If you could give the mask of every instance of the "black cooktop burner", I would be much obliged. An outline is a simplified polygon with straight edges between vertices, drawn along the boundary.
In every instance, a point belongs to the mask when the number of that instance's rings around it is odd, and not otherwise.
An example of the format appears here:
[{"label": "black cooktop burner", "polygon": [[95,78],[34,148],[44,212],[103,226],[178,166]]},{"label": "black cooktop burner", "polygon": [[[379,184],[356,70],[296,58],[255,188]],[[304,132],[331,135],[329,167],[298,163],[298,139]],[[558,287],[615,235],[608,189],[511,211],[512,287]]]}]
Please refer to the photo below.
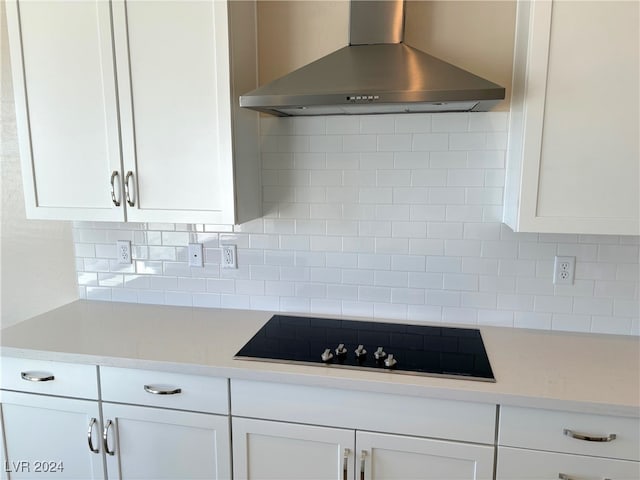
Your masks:
[{"label": "black cooktop burner", "polygon": [[399,373],[462,378],[491,382],[495,381],[479,330],[473,329],[317,318],[280,315],[274,315],[235,356],[241,359],[288,363],[315,364],[354,369],[393,371]]}]

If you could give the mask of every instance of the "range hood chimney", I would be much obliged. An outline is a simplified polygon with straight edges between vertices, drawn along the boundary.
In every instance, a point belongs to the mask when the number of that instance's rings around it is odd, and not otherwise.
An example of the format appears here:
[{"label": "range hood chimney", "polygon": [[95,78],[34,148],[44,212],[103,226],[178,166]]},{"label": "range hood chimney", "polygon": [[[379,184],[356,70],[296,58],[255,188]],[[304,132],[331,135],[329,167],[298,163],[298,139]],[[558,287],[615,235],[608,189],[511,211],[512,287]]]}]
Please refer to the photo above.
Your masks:
[{"label": "range hood chimney", "polygon": [[240,106],[277,116],[333,115],[464,111],[486,111],[505,97],[505,88],[404,44],[404,0],[352,0],[350,4],[350,44],[316,61],[252,91],[240,96]]}]

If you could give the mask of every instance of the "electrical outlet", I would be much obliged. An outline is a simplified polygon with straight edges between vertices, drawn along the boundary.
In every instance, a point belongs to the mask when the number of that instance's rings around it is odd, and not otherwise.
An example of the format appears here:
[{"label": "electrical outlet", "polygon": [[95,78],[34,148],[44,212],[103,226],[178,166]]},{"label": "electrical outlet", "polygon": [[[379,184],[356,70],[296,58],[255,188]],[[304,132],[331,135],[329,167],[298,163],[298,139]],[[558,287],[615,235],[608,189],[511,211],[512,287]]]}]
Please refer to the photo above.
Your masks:
[{"label": "electrical outlet", "polygon": [[236,269],[237,267],[236,255],[237,251],[236,249],[236,245],[221,245],[221,268],[226,269]]},{"label": "electrical outlet", "polygon": [[117,250],[117,258],[118,264],[131,264],[132,260],[131,253],[131,242],[127,240],[117,240],[116,244]]},{"label": "electrical outlet", "polygon": [[198,243],[190,243],[188,246],[189,266],[196,267],[203,267],[203,245]]},{"label": "electrical outlet", "polygon": [[553,283],[556,284],[571,285],[574,283],[575,267],[575,257],[565,257],[555,256],[554,267]]}]

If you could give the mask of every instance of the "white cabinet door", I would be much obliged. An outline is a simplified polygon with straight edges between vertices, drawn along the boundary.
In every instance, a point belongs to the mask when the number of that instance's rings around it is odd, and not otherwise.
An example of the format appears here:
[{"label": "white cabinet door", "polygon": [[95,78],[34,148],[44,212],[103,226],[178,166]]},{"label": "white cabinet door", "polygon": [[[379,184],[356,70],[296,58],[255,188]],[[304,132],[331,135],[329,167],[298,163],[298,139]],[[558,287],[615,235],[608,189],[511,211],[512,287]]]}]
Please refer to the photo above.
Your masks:
[{"label": "white cabinet door", "polygon": [[352,479],[354,474],[353,450],[354,440],[354,431],[350,430],[238,418],[233,418],[232,425],[234,438],[233,445],[234,480],[335,480]]},{"label": "white cabinet door", "polygon": [[229,419],[225,416],[221,416],[155,408],[103,403],[103,415],[108,444],[105,447],[108,478],[113,479],[191,479],[231,479],[231,471]]},{"label": "white cabinet door", "polygon": [[494,447],[402,436],[362,432],[358,431],[356,437],[356,449],[359,465],[359,477],[368,480],[487,480],[493,479],[493,469]]},{"label": "white cabinet door", "polygon": [[640,235],[640,44],[640,3],[619,1],[594,2],[584,1],[540,1],[519,1],[518,9],[507,177],[505,192],[505,223],[517,231],[567,233]]},{"label": "white cabinet door", "polygon": [[227,2],[208,0],[170,2],[149,0],[118,0],[113,2],[114,26],[123,145],[124,175],[129,178],[127,220],[135,221],[233,223],[234,203],[233,153],[232,148],[230,75]]},{"label": "white cabinet door", "polygon": [[124,208],[113,205],[110,181],[113,172],[119,175],[113,179],[116,202],[121,198],[121,168],[111,30],[111,15],[109,1],[23,1],[11,0],[6,3],[23,182],[28,218],[92,220],[124,220]]},{"label": "white cabinet door", "polygon": [[[3,391],[2,396],[2,419],[6,444],[6,462],[2,466],[11,479],[35,479],[56,478],[88,480],[104,478],[103,454],[100,442],[100,421],[98,402]],[[90,442],[87,435],[91,435]]]},{"label": "white cabinet door", "polygon": [[623,480],[637,480],[640,476],[640,462],[627,461],[585,456],[536,451],[522,449],[499,447],[497,463],[497,480],[555,480],[559,478],[569,480],[600,480],[604,479]]}]

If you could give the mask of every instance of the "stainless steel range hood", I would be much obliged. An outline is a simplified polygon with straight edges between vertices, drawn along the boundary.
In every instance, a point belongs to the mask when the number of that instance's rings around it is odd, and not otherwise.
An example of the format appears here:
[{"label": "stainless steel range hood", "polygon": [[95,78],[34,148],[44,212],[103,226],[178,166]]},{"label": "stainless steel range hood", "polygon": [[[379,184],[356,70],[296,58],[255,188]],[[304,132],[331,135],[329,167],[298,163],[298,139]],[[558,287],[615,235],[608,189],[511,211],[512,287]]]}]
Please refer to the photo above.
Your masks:
[{"label": "stainless steel range hood", "polygon": [[485,111],[505,97],[505,88],[402,43],[404,31],[404,0],[376,0],[370,1],[352,0],[350,11],[350,45],[336,51],[314,62],[240,97],[240,106],[278,116],[365,114],[416,112]]}]

